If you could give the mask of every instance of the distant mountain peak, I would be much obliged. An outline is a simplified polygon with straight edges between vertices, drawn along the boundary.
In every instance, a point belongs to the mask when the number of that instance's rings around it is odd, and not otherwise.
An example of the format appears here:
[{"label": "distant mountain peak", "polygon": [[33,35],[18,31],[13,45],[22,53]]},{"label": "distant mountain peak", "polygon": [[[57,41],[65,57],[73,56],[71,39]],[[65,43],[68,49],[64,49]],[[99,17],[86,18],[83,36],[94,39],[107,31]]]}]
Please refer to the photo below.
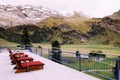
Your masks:
[{"label": "distant mountain peak", "polygon": [[79,21],[84,21],[89,19],[91,17],[89,17],[81,12],[74,11],[73,14],[66,14],[68,15],[66,19],[66,21],[70,21],[74,22]]},{"label": "distant mountain peak", "polygon": [[119,19],[120,21],[120,10],[116,11],[118,12],[113,13],[110,17],[115,19]]},{"label": "distant mountain peak", "polygon": [[88,18],[89,18],[91,17],[81,12],[74,11],[73,16],[80,16],[78,17],[82,16]]}]

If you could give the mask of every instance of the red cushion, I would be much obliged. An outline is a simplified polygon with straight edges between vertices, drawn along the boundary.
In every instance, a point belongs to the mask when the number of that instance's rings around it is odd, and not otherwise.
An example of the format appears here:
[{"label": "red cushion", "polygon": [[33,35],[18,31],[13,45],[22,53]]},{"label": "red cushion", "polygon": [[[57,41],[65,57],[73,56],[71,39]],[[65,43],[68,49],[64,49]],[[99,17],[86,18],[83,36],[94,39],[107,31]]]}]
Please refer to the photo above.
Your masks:
[{"label": "red cushion", "polygon": [[45,64],[39,61],[34,61],[32,62],[26,62],[21,64],[21,67],[24,68],[31,66],[36,66],[43,65]]},{"label": "red cushion", "polygon": [[13,57],[28,57],[28,55],[26,54],[21,54],[17,53],[13,55],[15,56]]},{"label": "red cushion", "polygon": [[16,58],[17,61],[29,60],[33,60],[33,58],[31,57],[19,57],[21,58]]},{"label": "red cushion", "polygon": [[15,54],[25,54],[22,52],[18,52]]},{"label": "red cushion", "polygon": [[24,57],[28,57],[28,55],[26,54],[24,54]]},{"label": "red cushion", "polygon": [[23,57],[25,55],[21,54],[15,54],[13,55],[17,58],[18,57]]}]

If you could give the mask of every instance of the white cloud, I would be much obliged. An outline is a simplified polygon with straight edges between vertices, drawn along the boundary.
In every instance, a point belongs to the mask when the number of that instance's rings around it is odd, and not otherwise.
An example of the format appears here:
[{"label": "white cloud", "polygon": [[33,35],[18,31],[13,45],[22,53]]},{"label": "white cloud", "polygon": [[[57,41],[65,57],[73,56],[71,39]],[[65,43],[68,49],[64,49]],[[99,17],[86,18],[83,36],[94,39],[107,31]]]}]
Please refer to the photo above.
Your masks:
[{"label": "white cloud", "polygon": [[50,8],[55,9],[63,13],[72,12],[75,10],[78,11],[80,11],[88,15],[95,17],[101,17],[112,14],[114,12],[120,9],[120,0],[0,0],[0,4],[6,4],[21,5],[29,4],[38,5],[36,6],[40,5]]}]

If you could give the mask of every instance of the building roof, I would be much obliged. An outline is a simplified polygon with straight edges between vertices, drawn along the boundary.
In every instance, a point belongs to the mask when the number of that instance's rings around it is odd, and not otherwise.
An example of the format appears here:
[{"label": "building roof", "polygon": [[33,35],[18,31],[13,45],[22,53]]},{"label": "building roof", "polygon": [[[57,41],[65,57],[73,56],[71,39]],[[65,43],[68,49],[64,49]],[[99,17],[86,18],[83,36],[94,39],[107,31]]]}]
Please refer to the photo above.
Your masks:
[{"label": "building roof", "polygon": [[29,72],[15,73],[15,70],[13,69],[15,65],[11,65],[11,60],[10,60],[8,51],[5,49],[1,51],[0,54],[0,79],[3,80],[101,80],[99,79],[94,77],[83,73],[78,71],[65,66],[54,62],[45,58],[39,56],[32,53],[28,51],[25,51],[24,53],[29,55],[29,56],[34,58],[34,62],[35,60],[43,62],[45,65],[44,64],[44,69],[40,70],[32,71]]}]

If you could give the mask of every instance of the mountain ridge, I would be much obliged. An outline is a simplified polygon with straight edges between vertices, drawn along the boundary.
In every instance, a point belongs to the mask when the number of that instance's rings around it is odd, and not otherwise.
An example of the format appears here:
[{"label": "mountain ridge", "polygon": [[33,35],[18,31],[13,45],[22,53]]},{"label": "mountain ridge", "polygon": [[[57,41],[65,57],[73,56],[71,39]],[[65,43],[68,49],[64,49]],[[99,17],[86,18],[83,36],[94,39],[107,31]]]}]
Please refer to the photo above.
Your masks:
[{"label": "mountain ridge", "polygon": [[25,24],[34,24],[34,25],[39,22],[40,22],[45,19],[49,17],[59,17],[66,18],[66,20],[70,20],[68,19],[75,20],[73,19],[78,17],[79,20],[85,20],[89,17],[85,15],[81,12],[78,12],[74,11],[74,14],[68,17],[63,15],[63,14],[55,10],[47,8],[47,7],[40,6],[26,5],[22,6],[22,5],[15,6],[11,5],[0,5],[0,27],[5,27],[5,28],[9,27],[14,26]]}]

